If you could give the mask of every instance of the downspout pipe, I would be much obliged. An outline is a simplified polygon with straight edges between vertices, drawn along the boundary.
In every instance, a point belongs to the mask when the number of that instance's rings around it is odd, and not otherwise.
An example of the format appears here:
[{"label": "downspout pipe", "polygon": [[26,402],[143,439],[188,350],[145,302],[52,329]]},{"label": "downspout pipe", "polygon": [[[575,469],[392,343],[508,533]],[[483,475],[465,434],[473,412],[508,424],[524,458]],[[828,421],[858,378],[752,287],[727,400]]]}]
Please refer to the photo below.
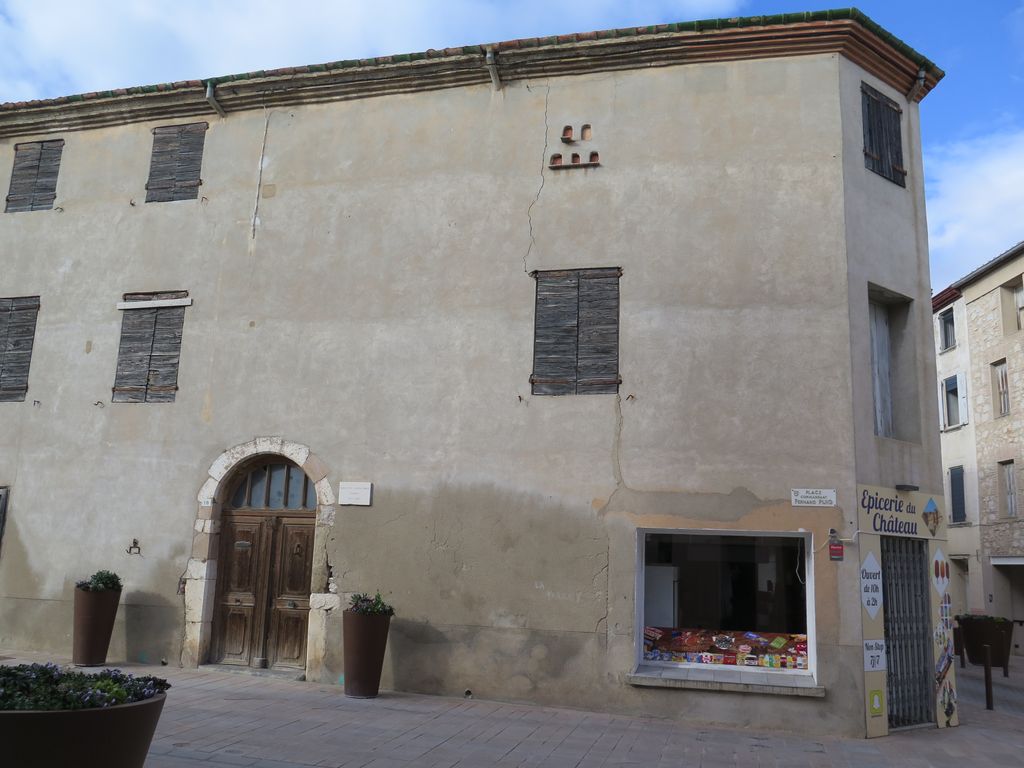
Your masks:
[{"label": "downspout pipe", "polygon": [[213,81],[208,81],[206,84],[206,99],[212,108],[217,112],[220,117],[225,118],[226,116],[226,112],[217,100],[215,96],[215,87]]},{"label": "downspout pipe", "polygon": [[926,71],[922,66],[919,70],[916,80],[914,84],[906,95],[909,102],[913,102],[924,88],[926,80]]},{"label": "downspout pipe", "polygon": [[490,75],[493,86],[495,90],[500,90],[502,86],[499,75],[496,59],[496,55],[492,46],[487,46],[485,50],[485,63]]}]

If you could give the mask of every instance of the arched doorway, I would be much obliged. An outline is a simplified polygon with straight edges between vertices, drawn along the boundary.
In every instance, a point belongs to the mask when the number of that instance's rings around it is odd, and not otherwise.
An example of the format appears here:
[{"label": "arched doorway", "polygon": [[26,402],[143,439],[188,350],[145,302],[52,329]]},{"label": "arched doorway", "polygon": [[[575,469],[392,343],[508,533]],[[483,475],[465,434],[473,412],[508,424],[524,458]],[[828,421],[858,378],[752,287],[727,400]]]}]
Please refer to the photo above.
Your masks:
[{"label": "arched doorway", "polygon": [[262,455],[240,466],[228,484],[222,508],[217,585],[214,609],[210,661],[216,663],[291,670],[305,668],[317,501],[315,485],[299,466],[283,457]]}]

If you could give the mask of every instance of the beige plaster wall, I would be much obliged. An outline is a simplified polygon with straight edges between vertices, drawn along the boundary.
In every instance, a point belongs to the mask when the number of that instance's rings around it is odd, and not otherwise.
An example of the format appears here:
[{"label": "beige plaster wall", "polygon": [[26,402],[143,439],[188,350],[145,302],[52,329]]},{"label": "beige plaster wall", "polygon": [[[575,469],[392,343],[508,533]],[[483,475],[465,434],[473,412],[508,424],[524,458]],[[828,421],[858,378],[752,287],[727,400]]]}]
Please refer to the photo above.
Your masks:
[{"label": "beige plaster wall", "polygon": [[[120,627],[111,658],[178,657],[184,610],[178,586],[191,553],[197,494],[213,461],[229,447],[265,434],[307,445],[326,464],[328,479],[374,481],[373,507],[338,507],[326,554],[342,592],[381,589],[397,607],[384,684],[404,689],[527,700],[745,724],[861,734],[859,619],[854,557],[838,565],[817,553],[814,570],[821,700],[628,687],[634,656],[637,527],[810,530],[818,547],[831,527],[851,531],[857,480],[886,486],[908,474],[941,492],[934,429],[921,445],[881,445],[870,431],[866,280],[927,297],[919,192],[919,163],[911,188],[864,192],[885,179],[854,179],[851,66],[833,54],[790,59],[707,64],[450,90],[210,117],[199,201],[144,205],[150,124],[67,134],[54,211],[0,216],[0,240],[14,257],[0,280],[0,296],[42,295],[28,400],[0,407],[0,484],[12,485],[8,526],[0,556],[0,645],[68,652],[72,582],[101,566],[123,573],[133,618]],[[534,291],[531,269],[621,266],[620,396],[535,397],[530,394]],[[110,403],[120,324],[116,302],[125,291],[189,289],[177,399],[171,406]],[[600,169],[547,171],[564,124],[591,123]],[[340,616],[325,607],[315,619],[324,636],[315,675],[327,681],[340,675]],[[787,500],[793,487],[837,488],[840,510],[791,509]],[[934,396],[922,407],[922,424],[935,424]],[[920,345],[920,370],[934,365],[927,343]],[[0,188],[7,188],[10,162],[0,162]],[[889,231],[886,249],[865,239]],[[123,552],[138,537],[144,558]],[[0,143],[0,158],[14,156],[9,139]]]}]

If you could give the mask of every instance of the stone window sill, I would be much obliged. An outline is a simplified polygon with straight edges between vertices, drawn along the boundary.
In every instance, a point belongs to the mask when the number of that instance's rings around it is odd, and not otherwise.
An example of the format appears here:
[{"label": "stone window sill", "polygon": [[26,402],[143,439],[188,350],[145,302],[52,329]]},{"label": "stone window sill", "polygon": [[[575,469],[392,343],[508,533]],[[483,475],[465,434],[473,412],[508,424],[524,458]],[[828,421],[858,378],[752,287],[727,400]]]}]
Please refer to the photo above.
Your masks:
[{"label": "stone window sill", "polygon": [[635,671],[627,676],[627,683],[641,687],[656,687],[808,697],[823,698],[827,689],[818,685],[811,674],[767,671],[726,667],[711,669],[695,667],[664,667],[641,664]]}]

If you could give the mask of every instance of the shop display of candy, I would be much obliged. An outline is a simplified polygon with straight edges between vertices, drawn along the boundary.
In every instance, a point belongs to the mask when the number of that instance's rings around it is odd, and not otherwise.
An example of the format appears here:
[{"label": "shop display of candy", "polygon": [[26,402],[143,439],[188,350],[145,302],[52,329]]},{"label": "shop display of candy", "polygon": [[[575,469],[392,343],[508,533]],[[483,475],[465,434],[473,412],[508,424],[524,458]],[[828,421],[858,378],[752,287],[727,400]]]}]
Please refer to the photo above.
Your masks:
[{"label": "shop display of candy", "polygon": [[740,635],[718,631],[656,627],[644,627],[644,659],[650,661],[696,664],[711,664],[745,666],[753,666],[772,669],[807,669],[807,638],[806,634],[764,633],[746,632]]}]

